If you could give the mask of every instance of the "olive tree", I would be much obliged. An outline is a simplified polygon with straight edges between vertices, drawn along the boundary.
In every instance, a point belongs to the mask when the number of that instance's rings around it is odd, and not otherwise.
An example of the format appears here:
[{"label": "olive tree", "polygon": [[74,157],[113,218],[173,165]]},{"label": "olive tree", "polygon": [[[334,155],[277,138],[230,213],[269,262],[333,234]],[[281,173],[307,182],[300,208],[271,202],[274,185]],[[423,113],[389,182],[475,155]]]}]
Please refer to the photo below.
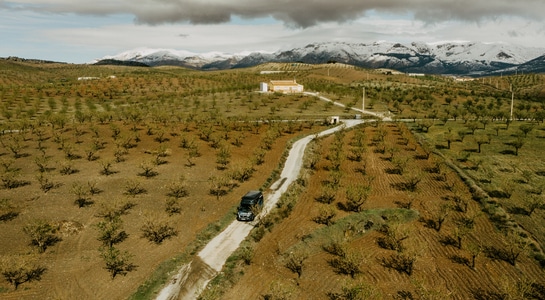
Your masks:
[{"label": "olive tree", "polygon": [[28,224],[23,227],[23,232],[29,236],[31,240],[31,245],[32,245],[38,248],[39,253],[45,252],[48,247],[53,245],[62,239],[56,235],[58,227],[49,222],[42,220],[35,220]]},{"label": "olive tree", "polygon": [[371,185],[352,185],[347,188],[346,193],[346,199],[347,197],[346,205],[346,209],[350,211],[359,212],[361,211],[363,206],[367,201],[371,191]]},{"label": "olive tree", "polygon": [[122,251],[114,247],[106,247],[101,249],[101,254],[99,255],[103,258],[105,265],[105,269],[109,271],[112,280],[118,275],[125,275],[129,272],[135,270],[137,266],[130,261],[132,258],[134,256],[127,251]]},{"label": "olive tree", "polygon": [[20,285],[27,282],[35,281],[39,281],[47,269],[37,261],[39,260],[31,255],[8,255],[0,257],[0,272],[6,281],[12,285],[16,291]]},{"label": "olive tree", "polygon": [[145,221],[141,228],[142,233],[142,237],[147,239],[151,242],[157,244],[161,244],[165,240],[177,235],[177,231],[167,222],[156,217],[148,217]]},{"label": "olive tree", "polygon": [[297,274],[299,279],[301,277],[304,265],[304,261],[308,258],[309,254],[308,253],[305,249],[297,249],[285,254],[284,257],[285,261],[285,265],[288,269]]},{"label": "olive tree", "polygon": [[117,215],[112,218],[106,219],[106,218],[97,223],[96,225],[99,234],[97,238],[100,242],[102,242],[104,246],[112,248],[116,244],[120,243],[126,239],[128,235],[122,228],[122,221],[119,215]]}]

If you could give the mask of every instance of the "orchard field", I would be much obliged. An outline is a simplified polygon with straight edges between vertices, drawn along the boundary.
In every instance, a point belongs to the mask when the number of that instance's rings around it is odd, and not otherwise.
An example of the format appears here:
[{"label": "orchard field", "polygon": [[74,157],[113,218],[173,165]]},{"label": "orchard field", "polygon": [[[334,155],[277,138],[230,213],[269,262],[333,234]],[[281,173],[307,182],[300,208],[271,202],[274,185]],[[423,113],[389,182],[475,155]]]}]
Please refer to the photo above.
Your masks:
[{"label": "orchard field", "polygon": [[[233,220],[239,197],[251,188],[266,191],[277,176],[292,140],[325,129],[327,116],[355,117],[350,107],[361,108],[362,88],[366,89],[366,109],[395,116],[392,122],[376,121],[314,141],[307,151],[304,171],[272,214],[259,222],[246,241],[227,263],[224,270],[200,296],[204,299],[384,299],[474,298],[479,299],[542,298],[545,293],[545,226],[545,165],[541,158],[544,141],[545,92],[543,75],[506,76],[462,82],[439,76],[416,78],[341,65],[268,64],[248,69],[206,72],[170,67],[149,68],[55,64],[0,60],[0,127],[2,131],[0,153],[0,250],[1,262],[0,299],[127,299],[151,299],[178,266],[188,261],[212,237]],[[305,88],[344,104],[343,108],[307,95],[257,94],[259,82],[295,76]],[[264,71],[287,71],[291,73],[260,74]],[[511,99],[515,99],[511,118]]]}]

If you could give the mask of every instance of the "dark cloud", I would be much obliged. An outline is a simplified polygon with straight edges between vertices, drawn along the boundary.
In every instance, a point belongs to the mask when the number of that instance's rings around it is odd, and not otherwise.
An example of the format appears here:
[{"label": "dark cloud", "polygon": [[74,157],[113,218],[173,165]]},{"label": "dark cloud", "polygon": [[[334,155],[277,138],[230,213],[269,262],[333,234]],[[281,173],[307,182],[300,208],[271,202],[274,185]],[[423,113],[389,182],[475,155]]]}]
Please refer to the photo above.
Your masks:
[{"label": "dark cloud", "polygon": [[232,16],[238,16],[244,18],[272,17],[294,27],[310,27],[319,23],[329,21],[342,23],[363,16],[371,11],[395,13],[412,13],[416,19],[431,23],[453,20],[473,21],[477,22],[489,19],[495,19],[507,16],[516,16],[534,19],[542,19],[545,15],[545,1],[541,0],[454,0],[310,0],[184,0],[142,0],[138,1],[124,0],[98,0],[90,2],[86,0],[13,0],[9,2],[0,0],[0,8],[11,3],[13,7],[55,12],[66,12],[97,15],[126,13],[134,15],[137,23],[156,25],[157,24],[183,22],[190,22],[194,24],[214,24],[228,22]]},{"label": "dark cloud", "polygon": [[511,30],[507,32],[508,36],[511,37],[519,37],[520,35],[517,31],[513,30]]}]

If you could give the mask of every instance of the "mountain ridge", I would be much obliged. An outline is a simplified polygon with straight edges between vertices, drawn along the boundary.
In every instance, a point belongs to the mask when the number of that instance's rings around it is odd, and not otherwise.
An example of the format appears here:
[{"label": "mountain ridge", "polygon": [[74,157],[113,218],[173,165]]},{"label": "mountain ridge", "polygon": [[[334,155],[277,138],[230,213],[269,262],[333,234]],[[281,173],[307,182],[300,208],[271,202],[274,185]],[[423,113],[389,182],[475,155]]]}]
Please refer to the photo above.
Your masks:
[{"label": "mountain ridge", "polygon": [[235,53],[231,54],[219,52],[197,53],[182,50],[142,48],[126,51],[117,55],[107,56],[94,62],[99,63],[104,60],[111,60],[142,63],[149,66],[173,65],[202,70],[212,70],[250,67],[269,62],[300,62],[314,64],[337,62],[368,68],[387,68],[409,73],[444,74],[457,75],[480,76],[502,72],[509,73],[517,72],[519,68],[525,72],[544,72],[545,48],[533,48],[501,43],[465,42],[446,42],[428,43],[414,42],[407,44],[380,41],[371,43],[352,43],[336,42],[314,43],[301,47],[271,53],[263,51]]}]

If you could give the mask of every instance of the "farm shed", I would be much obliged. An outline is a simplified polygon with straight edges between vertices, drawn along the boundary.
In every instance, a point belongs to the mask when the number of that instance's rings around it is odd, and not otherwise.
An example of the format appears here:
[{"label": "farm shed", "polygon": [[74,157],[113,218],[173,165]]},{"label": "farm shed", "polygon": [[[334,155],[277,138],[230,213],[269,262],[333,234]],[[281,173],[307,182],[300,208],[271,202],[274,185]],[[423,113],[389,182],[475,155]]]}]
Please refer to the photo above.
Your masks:
[{"label": "farm shed", "polygon": [[275,92],[288,93],[302,93],[303,91],[303,85],[297,83],[295,79],[293,80],[271,80],[269,84],[268,83],[269,89],[269,91]]}]

